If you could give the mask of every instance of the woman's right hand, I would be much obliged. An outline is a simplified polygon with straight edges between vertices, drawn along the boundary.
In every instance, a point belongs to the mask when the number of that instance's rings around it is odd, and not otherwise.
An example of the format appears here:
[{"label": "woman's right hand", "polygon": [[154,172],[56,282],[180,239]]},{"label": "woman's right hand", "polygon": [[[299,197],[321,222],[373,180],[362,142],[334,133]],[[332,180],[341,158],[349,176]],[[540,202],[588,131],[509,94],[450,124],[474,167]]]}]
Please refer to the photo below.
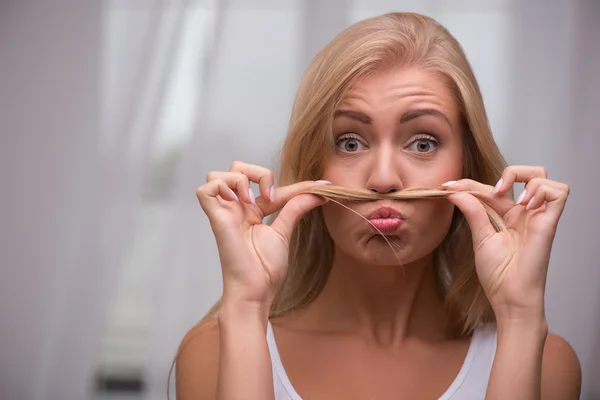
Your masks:
[{"label": "woman's right hand", "polygon": [[[207,183],[197,189],[197,196],[204,211],[208,217],[217,242],[223,277],[223,302],[243,302],[268,310],[279,287],[287,271],[289,247],[292,233],[302,216],[312,209],[325,203],[325,199],[309,194],[300,194],[303,190],[314,185],[315,181],[307,181],[274,189],[274,177],[272,171],[259,166],[234,161],[229,172],[210,172],[207,177]],[[280,213],[271,225],[262,224],[263,218],[281,209]],[[255,198],[250,186],[250,182],[258,183],[261,197]]]}]

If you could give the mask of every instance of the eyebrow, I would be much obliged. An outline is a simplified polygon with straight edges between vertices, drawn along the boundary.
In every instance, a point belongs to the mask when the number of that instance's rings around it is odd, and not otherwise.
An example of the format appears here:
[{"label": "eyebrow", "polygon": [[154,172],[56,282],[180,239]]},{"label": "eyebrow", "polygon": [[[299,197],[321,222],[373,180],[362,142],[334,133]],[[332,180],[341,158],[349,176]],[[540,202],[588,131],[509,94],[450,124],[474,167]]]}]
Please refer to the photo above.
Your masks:
[{"label": "eyebrow", "polygon": [[[439,111],[434,109],[416,109],[407,111],[400,117],[399,123],[402,124],[414,119],[422,116],[429,115],[444,119],[451,127],[451,124],[446,115]],[[357,111],[345,110],[336,110],[334,114],[334,119],[340,116],[345,116],[357,120],[366,124],[372,124],[372,119],[367,115]]]},{"label": "eyebrow", "polygon": [[344,116],[357,120],[366,124],[371,124],[372,120],[369,116],[360,112],[347,110],[336,110],[334,114],[334,119],[341,116]]},{"label": "eyebrow", "polygon": [[429,115],[444,119],[450,127],[452,125],[446,115],[439,111],[434,109],[417,109],[415,110],[410,110],[406,112],[401,116],[400,121],[401,124],[407,122],[411,120],[425,115]]}]

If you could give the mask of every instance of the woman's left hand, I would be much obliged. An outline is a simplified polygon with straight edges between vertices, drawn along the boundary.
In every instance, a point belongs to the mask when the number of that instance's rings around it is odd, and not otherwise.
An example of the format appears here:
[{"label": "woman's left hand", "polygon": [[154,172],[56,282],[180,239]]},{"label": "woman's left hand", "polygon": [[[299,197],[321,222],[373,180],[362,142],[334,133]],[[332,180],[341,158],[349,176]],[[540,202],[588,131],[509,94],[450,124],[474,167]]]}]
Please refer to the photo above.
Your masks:
[{"label": "woman's left hand", "polygon": [[[563,211],[570,190],[568,185],[547,179],[547,172],[543,167],[521,166],[510,166],[503,171],[502,176],[495,188],[469,179],[464,179],[450,185],[445,185],[448,189],[460,191],[476,191],[478,197],[487,202],[504,220],[507,230],[496,232],[488,217],[484,207],[476,197],[468,193],[457,193],[449,196],[449,200],[457,206],[464,215],[471,229],[475,254],[476,271],[479,279],[499,323],[507,323],[544,316],[544,297],[547,273],[552,245],[559,219]],[[525,190],[516,203],[507,194],[515,182],[525,182]]]}]

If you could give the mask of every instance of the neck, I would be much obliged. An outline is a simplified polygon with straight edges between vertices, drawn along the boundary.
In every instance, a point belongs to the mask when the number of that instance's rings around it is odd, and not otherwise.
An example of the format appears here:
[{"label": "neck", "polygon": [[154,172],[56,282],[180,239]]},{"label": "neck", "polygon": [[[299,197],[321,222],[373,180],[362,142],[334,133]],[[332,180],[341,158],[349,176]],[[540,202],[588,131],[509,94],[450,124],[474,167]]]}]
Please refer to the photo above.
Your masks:
[{"label": "neck", "polygon": [[448,320],[443,301],[436,283],[433,268],[433,255],[429,255],[412,263],[401,266],[380,266],[360,263],[337,249],[329,278],[322,292],[307,310],[321,327],[350,332],[359,332],[381,342],[394,343],[410,336],[417,336],[434,340],[448,336],[447,324]]}]

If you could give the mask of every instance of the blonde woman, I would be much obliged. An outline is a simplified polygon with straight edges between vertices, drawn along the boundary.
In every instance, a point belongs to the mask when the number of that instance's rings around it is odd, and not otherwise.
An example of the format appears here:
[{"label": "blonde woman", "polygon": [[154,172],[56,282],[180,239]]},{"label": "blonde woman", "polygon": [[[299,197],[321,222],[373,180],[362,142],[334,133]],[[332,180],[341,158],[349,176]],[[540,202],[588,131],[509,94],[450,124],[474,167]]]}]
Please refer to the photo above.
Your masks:
[{"label": "blonde woman", "polygon": [[[216,236],[223,275],[223,298],[184,339],[176,359],[177,400],[220,399],[301,400],[330,399],[555,399],[566,400],[579,398],[581,372],[576,354],[562,338],[549,334],[544,314],[545,282],[553,237],[570,189],[566,184],[549,180],[543,167],[506,166],[491,133],[476,79],[458,42],[436,20],[416,14],[394,13],[361,21],[345,30],[315,57],[300,86],[281,158],[279,181],[276,187],[272,171],[236,161],[228,172],[212,172],[196,193]],[[516,202],[511,196],[514,182],[525,182],[526,190]],[[501,217],[501,228],[491,223],[485,204]],[[350,201],[361,193],[372,193],[373,201]],[[345,196],[348,201],[337,201],[320,187]],[[427,198],[433,191],[447,190],[445,198]],[[264,217],[279,212],[271,224],[262,224]],[[258,182],[260,194],[252,194],[250,182]],[[401,195],[410,192],[410,201]]]}]

